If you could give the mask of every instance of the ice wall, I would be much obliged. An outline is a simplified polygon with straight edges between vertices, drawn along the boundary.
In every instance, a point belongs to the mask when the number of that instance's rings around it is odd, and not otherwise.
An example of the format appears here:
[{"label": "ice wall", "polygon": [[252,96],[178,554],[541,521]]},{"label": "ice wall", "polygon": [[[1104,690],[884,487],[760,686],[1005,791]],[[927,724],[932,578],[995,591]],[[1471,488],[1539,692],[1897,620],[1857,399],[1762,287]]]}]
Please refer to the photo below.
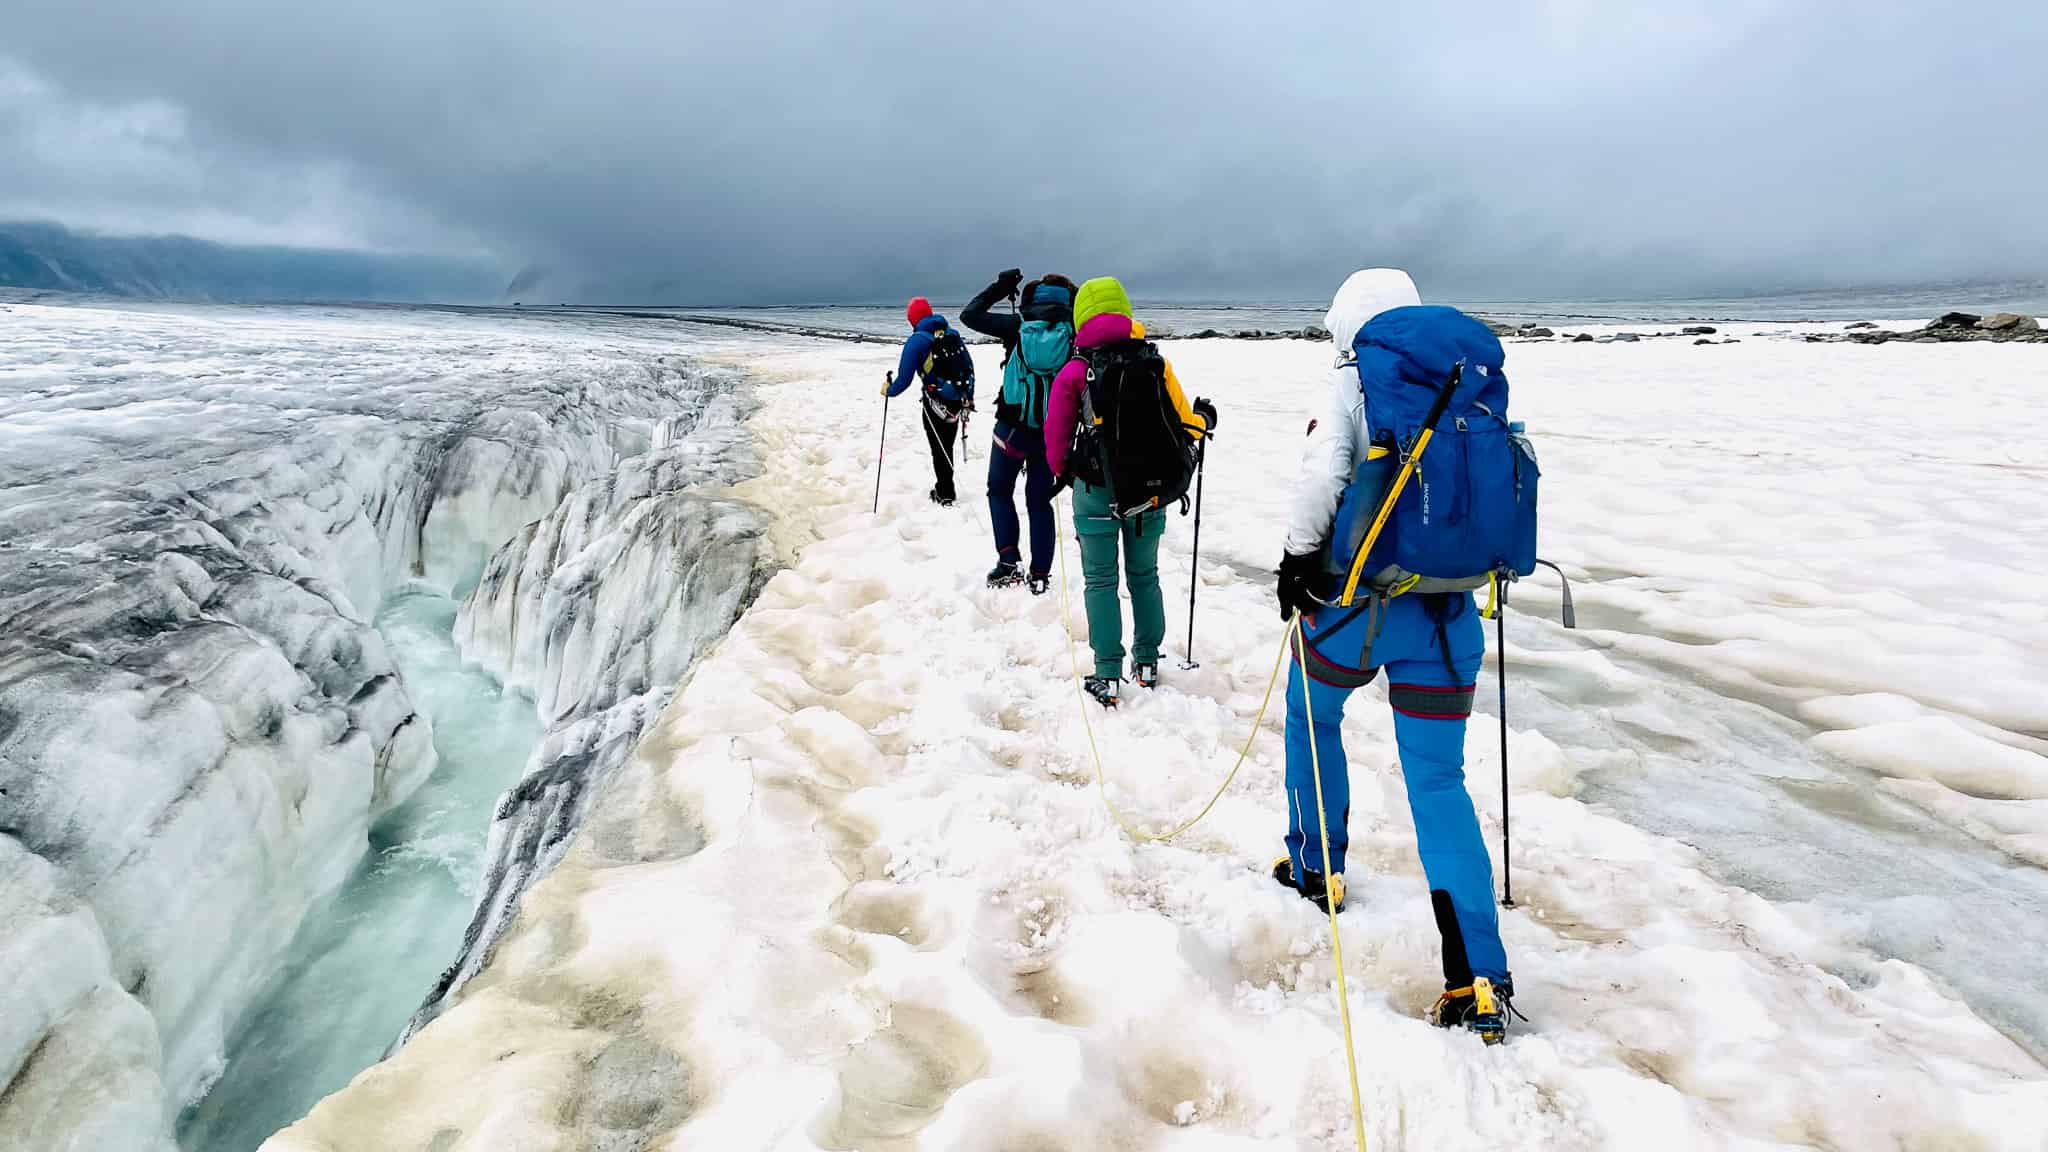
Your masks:
[{"label": "ice wall", "polygon": [[530,690],[548,730],[526,778],[499,801],[487,850],[484,886],[462,949],[407,1029],[407,1037],[438,1015],[484,965],[527,888],[557,864],[593,802],[667,704],[674,686],[708,645],[726,632],[749,598],[765,555],[762,517],[747,505],[702,495],[701,488],[734,480],[746,467],[731,403],[709,407],[689,440],[680,439],[672,421],[657,430],[660,447],[572,491],[548,517],[526,527],[493,557],[457,620],[456,637],[464,652],[508,684]]},{"label": "ice wall", "polygon": [[387,591],[412,578],[450,589],[477,577],[493,550],[557,506],[566,491],[681,433],[732,384],[603,327],[372,311],[219,309],[128,310],[15,306],[0,354],[0,971],[0,1147],[167,1149],[168,1118],[216,1074],[226,1038],[310,907],[344,878],[365,847],[366,830],[431,772],[431,737],[370,622]]}]

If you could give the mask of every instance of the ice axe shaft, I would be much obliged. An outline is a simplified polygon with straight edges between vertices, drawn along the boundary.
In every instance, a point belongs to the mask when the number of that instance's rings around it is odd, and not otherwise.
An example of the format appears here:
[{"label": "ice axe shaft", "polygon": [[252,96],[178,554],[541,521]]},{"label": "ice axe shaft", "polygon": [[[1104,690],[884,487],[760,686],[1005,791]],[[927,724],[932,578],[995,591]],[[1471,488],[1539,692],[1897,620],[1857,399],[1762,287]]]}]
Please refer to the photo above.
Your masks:
[{"label": "ice axe shaft", "polygon": [[1351,567],[1339,604],[1347,607],[1352,604],[1368,558],[1391,513],[1433,437],[1436,426],[1461,382],[1464,362],[1460,361],[1453,367],[1448,382],[1440,388],[1414,444],[1404,456],[1401,467],[1382,502]]}]

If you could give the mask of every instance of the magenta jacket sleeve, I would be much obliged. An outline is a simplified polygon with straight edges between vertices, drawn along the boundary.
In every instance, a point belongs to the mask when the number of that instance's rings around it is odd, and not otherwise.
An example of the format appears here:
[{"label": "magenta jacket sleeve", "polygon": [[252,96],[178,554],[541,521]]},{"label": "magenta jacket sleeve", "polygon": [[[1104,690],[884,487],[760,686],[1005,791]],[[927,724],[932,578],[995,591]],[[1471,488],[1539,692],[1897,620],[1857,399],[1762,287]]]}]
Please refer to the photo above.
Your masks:
[{"label": "magenta jacket sleeve", "polygon": [[1080,417],[1082,392],[1086,381],[1086,360],[1074,357],[1063,367],[1052,383],[1044,428],[1047,464],[1055,475],[1064,475],[1070,449]]}]

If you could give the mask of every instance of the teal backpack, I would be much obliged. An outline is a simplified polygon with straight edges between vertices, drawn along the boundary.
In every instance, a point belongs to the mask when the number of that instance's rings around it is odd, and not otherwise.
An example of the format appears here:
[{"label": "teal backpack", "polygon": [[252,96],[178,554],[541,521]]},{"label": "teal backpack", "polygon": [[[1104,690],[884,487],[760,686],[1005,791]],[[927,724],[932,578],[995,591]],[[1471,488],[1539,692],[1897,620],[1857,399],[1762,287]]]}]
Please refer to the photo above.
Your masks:
[{"label": "teal backpack", "polygon": [[1022,323],[1016,348],[1005,362],[1003,388],[997,405],[996,420],[1015,427],[1037,429],[1043,427],[1052,381],[1073,355],[1075,329],[1069,322],[1029,320]]}]

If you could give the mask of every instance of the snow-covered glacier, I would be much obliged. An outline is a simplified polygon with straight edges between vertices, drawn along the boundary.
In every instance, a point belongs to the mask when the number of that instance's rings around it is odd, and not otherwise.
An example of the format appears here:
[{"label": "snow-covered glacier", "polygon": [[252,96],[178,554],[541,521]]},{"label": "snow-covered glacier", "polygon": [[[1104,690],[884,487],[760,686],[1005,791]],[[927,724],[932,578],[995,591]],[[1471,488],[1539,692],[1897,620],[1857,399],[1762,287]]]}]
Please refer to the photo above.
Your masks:
[{"label": "snow-covered glacier", "polygon": [[[1338,921],[1348,1025],[1336,1002],[1333,925],[1266,872],[1287,824],[1270,563],[1289,509],[1284,472],[1329,362],[1327,344],[1220,340],[1174,342],[1167,353],[1227,414],[1209,460],[1201,561],[1187,521],[1171,522],[1160,552],[1163,579],[1199,582],[1199,660],[1105,715],[1075,685],[1085,619],[1075,586],[1041,597],[984,586],[989,524],[980,507],[931,505],[920,426],[894,412],[878,497],[874,383],[895,360],[885,347],[758,338],[746,349],[761,473],[736,489],[773,510],[781,565],[731,631],[696,665],[478,975],[440,1018],[263,1146],[270,1152],[551,1149],[1294,1150],[1355,1148],[1349,1067],[1371,1149],[1970,1149],[2034,1152],[2048,1146],[2048,1074],[2039,1057],[2041,870],[1896,801],[1758,700],[1839,692],[1851,676],[1965,715],[2013,717],[2012,750],[2038,734],[2042,613],[1996,586],[2040,566],[2032,536],[1971,550],[1949,518],[1960,493],[2008,518],[2032,509],[2039,450],[2012,442],[2013,467],[1988,467],[1983,421],[2007,421],[2044,366],[2010,348],[1845,349],[1742,327],[1739,345],[1514,343],[1517,398],[1546,453],[1546,547],[1579,588],[1580,630],[1557,624],[1554,580],[1521,587],[1506,625],[1508,749],[1490,716],[1466,731],[1467,782],[1492,848],[1512,795],[1514,907],[1500,913],[1525,1019],[1498,1048],[1420,1018],[1442,988],[1439,944],[1382,687],[1365,689],[1343,719],[1352,781],[1350,908]],[[1987,684],[1978,699],[1933,696],[1908,655],[1968,644]],[[1815,443],[1795,417],[1812,408],[1858,412],[1851,441]],[[1854,660],[1802,658],[1781,642],[1811,626]],[[1828,803],[1747,803],[1743,794],[1810,782]],[[1658,784],[1655,808],[1603,802],[1631,774]],[[1640,656],[1662,634],[1696,662],[1675,673]],[[1931,411],[1958,454],[1920,460]],[[532,635],[529,617],[485,630],[508,652]],[[1168,843],[1142,841],[1199,813],[1231,778],[1205,819]],[[1174,655],[1190,624],[1178,595],[1167,602]],[[1884,637],[1901,657],[1874,660],[1851,632]],[[1946,394],[1999,399],[1992,407],[1927,403]],[[1706,672],[1712,663],[1758,670],[1751,681]],[[1898,751],[1953,758],[1959,750],[1927,742]],[[1498,706],[1492,658],[1477,696]]]},{"label": "snow-covered glacier", "polygon": [[[758,526],[747,506],[684,490],[728,481],[743,470],[737,378],[683,360],[647,326],[390,310],[114,308],[0,304],[0,933],[8,993],[0,1019],[0,1146],[168,1149],[168,1118],[217,1076],[228,1039],[306,915],[356,864],[370,829],[434,769],[432,734],[372,622],[387,595],[409,584],[479,593],[462,626],[480,661],[515,685],[532,688],[548,730],[532,778],[504,802],[492,849],[514,853],[518,865],[492,868],[479,924],[504,917],[528,878],[666,697],[668,681],[735,615],[753,580]],[[528,818],[546,830],[529,850],[517,829]],[[529,818],[528,792],[548,807]]]}]

